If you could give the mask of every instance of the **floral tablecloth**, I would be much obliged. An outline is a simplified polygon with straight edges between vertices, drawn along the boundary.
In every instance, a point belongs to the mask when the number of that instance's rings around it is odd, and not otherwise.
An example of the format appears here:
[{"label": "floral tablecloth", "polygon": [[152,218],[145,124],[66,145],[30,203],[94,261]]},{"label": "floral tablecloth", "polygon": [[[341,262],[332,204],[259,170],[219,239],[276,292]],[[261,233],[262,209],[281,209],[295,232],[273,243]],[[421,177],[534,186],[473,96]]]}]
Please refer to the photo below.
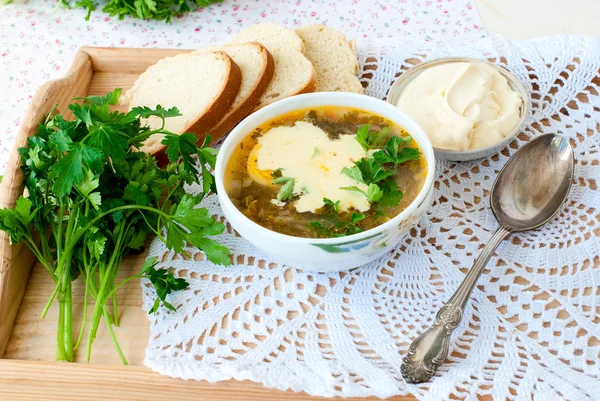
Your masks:
[{"label": "floral tablecloth", "polygon": [[227,41],[230,36],[249,24],[272,21],[292,28],[313,23],[322,23],[342,31],[349,37],[361,39],[395,36],[400,40],[407,37],[432,41],[474,41],[486,35],[472,0],[351,0],[337,1],[315,0],[283,0],[273,1],[243,0],[233,1],[229,0],[194,12],[169,24],[159,21],[142,21],[129,18],[119,21],[97,10],[87,22],[84,10],[68,10],[56,7],[56,0],[37,0],[29,1],[15,0],[0,10],[0,175],[4,170],[21,121],[35,90],[46,81],[61,77],[67,70],[78,48],[85,46],[181,48],[194,48]]}]

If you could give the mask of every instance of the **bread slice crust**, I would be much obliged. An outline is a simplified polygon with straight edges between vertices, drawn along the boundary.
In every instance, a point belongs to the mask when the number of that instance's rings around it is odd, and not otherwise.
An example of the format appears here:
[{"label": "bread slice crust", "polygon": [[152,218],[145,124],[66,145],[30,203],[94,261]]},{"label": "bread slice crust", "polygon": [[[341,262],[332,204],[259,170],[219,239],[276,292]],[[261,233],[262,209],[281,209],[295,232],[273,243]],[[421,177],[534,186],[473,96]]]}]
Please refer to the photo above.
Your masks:
[{"label": "bread slice crust", "polygon": [[[234,36],[230,43],[235,44],[254,42],[258,42],[265,46],[273,57],[275,64],[274,76],[270,84],[253,111],[257,110],[280,99],[303,93],[314,92],[317,87],[317,77],[315,68],[303,53],[304,45],[300,37],[291,29],[272,23],[265,23],[249,26]],[[283,64],[287,67],[293,66],[298,68],[297,71],[306,79],[297,81],[290,90],[281,92],[272,88],[279,87],[281,91],[282,84],[280,80],[283,75],[283,71],[279,66]]]},{"label": "bread slice crust", "polygon": [[[230,109],[226,115],[211,129],[210,133],[213,140],[214,141],[222,137],[228,132],[244,118],[250,114],[254,110],[260,99],[265,92],[271,81],[274,75],[275,65],[273,57],[266,47],[257,42],[249,42],[248,45],[257,46],[260,50],[262,58],[261,65],[263,70],[259,80],[255,84],[251,92],[243,102],[234,110]],[[240,45],[228,45],[220,47],[226,53],[229,46],[242,46]],[[244,78],[242,72],[242,79]]]},{"label": "bread slice crust", "polygon": [[353,42],[347,40],[345,36],[340,32],[321,24],[314,24],[294,29],[303,41],[305,49],[304,54],[313,64],[316,70],[318,82],[316,91],[343,91],[359,93],[365,92],[357,76],[359,67]]},{"label": "bread slice crust", "polygon": [[[214,58],[221,62],[222,72],[219,76],[220,85],[214,90],[215,96],[209,100],[207,105],[201,115],[181,129],[173,133],[178,134],[190,132],[195,134],[199,142],[204,140],[206,135],[214,125],[216,125],[231,105],[235,98],[241,86],[241,70],[229,56],[225,52],[219,51],[211,52]],[[153,71],[160,62],[163,66],[173,59],[180,61],[188,57],[193,57],[192,53],[187,53],[161,60],[153,66],[150,66],[138,79],[132,88],[125,95],[124,100],[130,109],[135,106],[144,105],[143,99],[137,99],[139,88],[151,79],[152,75],[144,76],[144,74],[153,74]],[[159,161],[165,162],[166,158],[164,154],[165,146],[155,142],[149,146],[147,142],[141,146],[141,150],[157,155]],[[161,104],[164,107],[173,107],[169,104]],[[157,100],[157,104],[160,104],[160,100]],[[154,104],[149,107],[156,107]],[[164,85],[169,85],[166,81]]]},{"label": "bread slice crust", "polygon": [[242,79],[241,69],[226,52],[220,51],[215,51],[215,53],[220,53],[227,57],[230,61],[230,68],[229,79],[224,84],[221,93],[216,98],[214,102],[210,105],[205,114],[198,119],[185,131],[194,133],[198,139],[198,143],[202,143],[207,134],[210,134],[213,129],[227,112],[234,101],[239,91],[241,85]]}]

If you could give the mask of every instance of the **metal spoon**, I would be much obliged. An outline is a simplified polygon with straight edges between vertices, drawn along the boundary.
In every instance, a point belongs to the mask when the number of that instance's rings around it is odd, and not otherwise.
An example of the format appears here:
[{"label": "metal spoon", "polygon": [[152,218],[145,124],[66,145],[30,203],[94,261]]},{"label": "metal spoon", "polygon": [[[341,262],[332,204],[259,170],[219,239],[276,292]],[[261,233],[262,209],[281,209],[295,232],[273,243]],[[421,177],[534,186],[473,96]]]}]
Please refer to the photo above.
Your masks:
[{"label": "metal spoon", "polygon": [[419,336],[410,346],[401,366],[401,373],[407,383],[421,383],[430,379],[447,357],[451,334],[461,321],[465,306],[474,287],[485,266],[500,243],[512,233],[530,230],[540,227],[553,217],[565,202],[570,189],[574,171],[574,160],[573,151],[567,139],[557,134],[548,134],[536,138],[525,145],[507,162],[497,177],[492,187],[490,200],[492,210],[500,225],[483,250],[452,297],[438,312],[433,326]]}]

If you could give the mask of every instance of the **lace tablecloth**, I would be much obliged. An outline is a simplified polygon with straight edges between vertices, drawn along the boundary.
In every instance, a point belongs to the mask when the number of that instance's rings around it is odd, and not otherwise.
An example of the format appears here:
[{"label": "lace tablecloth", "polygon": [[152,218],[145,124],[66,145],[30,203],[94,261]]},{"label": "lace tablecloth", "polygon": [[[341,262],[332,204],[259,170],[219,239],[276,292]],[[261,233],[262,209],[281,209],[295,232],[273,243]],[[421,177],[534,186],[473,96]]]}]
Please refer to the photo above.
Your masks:
[{"label": "lace tablecloth", "polygon": [[346,0],[342,1],[322,0],[278,0],[274,1],[228,0],[198,10],[169,24],[159,21],[147,21],[128,18],[121,21],[97,10],[92,15],[90,21],[85,20],[86,11],[77,9],[67,10],[56,6],[58,0],[14,0],[12,4],[0,8],[0,114],[0,176],[3,171],[23,116],[35,91],[48,80],[63,77],[78,49],[83,46],[173,48],[190,49],[223,42],[246,26],[267,21],[279,23],[292,28],[308,24],[323,23],[355,38],[395,37],[442,41],[459,40],[474,41],[486,35],[472,0]]},{"label": "lace tablecloth", "polygon": [[[600,202],[597,180],[600,175],[600,76],[600,41],[582,37],[562,36],[517,43],[495,38],[464,46],[435,46],[421,42],[378,42],[358,49],[368,95],[383,98],[395,75],[415,61],[453,55],[488,58],[506,67],[525,83],[531,94],[532,114],[521,134],[503,153],[474,162],[439,162],[433,203],[427,214],[398,248],[380,260],[345,273],[315,274],[276,264],[229,228],[219,239],[235,253],[235,264],[225,269],[205,261],[201,252],[190,248],[191,260],[174,257],[158,240],[153,242],[149,254],[159,256],[163,267],[172,266],[191,283],[188,290],[172,295],[169,301],[177,307],[177,312],[162,310],[151,318],[151,333],[145,364],[162,374],[189,379],[216,381],[233,378],[256,381],[270,387],[324,396],[387,396],[411,393],[421,400],[477,399],[477,395],[488,394],[499,400],[594,400],[600,393],[600,270],[599,266]],[[576,154],[575,182],[568,201],[555,219],[539,230],[516,235],[501,245],[475,290],[462,323],[453,336],[449,359],[431,382],[419,385],[406,385],[398,368],[410,342],[431,324],[435,314],[456,287],[497,225],[488,205],[488,192],[499,169],[523,142],[537,135],[557,131],[569,137]],[[210,195],[204,203],[214,215],[222,216],[216,197]],[[143,282],[144,308],[150,309],[155,294]]]}]

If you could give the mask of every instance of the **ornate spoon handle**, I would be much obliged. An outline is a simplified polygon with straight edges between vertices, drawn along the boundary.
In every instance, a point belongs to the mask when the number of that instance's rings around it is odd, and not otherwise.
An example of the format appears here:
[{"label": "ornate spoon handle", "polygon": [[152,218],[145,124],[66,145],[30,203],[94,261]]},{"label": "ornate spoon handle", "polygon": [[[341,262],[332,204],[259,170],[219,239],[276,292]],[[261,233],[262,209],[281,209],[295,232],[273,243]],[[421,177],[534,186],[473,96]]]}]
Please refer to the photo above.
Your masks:
[{"label": "ornate spoon handle", "polygon": [[407,355],[403,360],[401,367],[401,373],[407,383],[421,383],[430,379],[435,373],[437,369],[445,360],[448,354],[450,336],[462,319],[464,308],[475,285],[485,266],[498,246],[511,232],[506,228],[500,226],[480,254],[456,291],[449,300],[438,312],[432,326],[418,337],[409,347]]}]

